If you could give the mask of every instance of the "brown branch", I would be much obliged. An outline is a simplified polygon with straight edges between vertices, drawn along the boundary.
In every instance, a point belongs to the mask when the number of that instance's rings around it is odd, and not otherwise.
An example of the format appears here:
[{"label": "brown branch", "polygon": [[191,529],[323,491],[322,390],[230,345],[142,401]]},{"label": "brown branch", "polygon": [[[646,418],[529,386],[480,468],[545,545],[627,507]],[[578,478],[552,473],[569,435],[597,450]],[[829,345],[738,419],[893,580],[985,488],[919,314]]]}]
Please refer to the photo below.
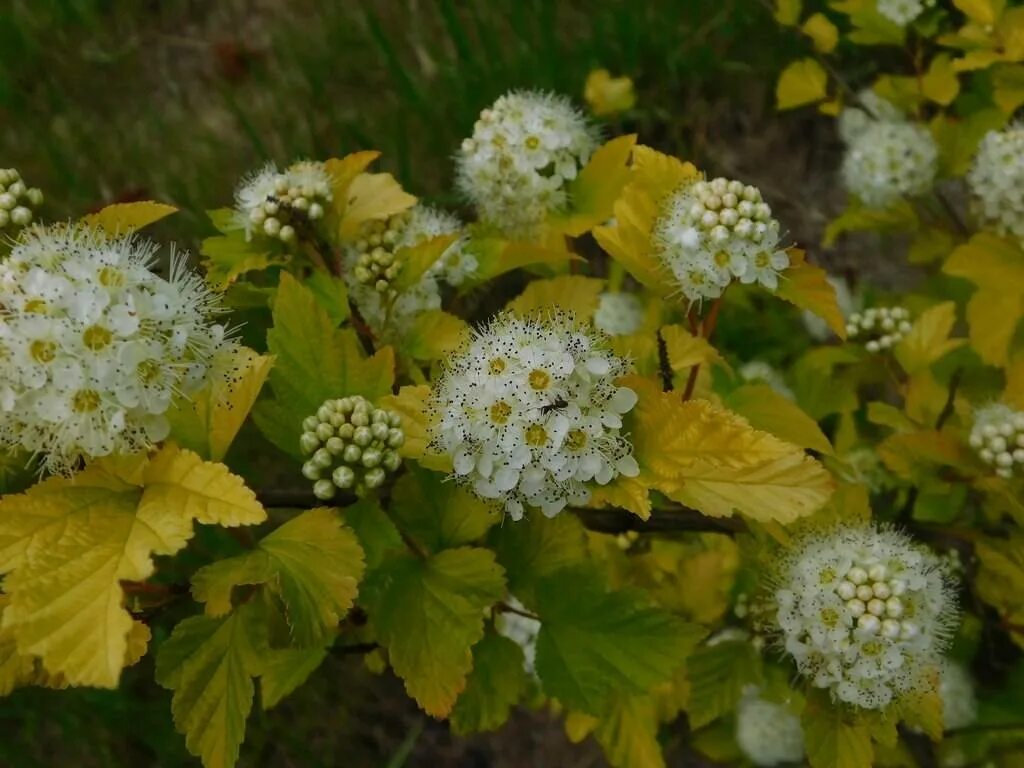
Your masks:
[{"label": "brown branch", "polygon": [[537,621],[540,621],[540,617],[537,615],[525,610],[513,606],[504,602],[499,602],[493,607],[498,611],[504,613],[511,613],[530,619]]},{"label": "brown branch", "polygon": [[935,428],[938,431],[942,429],[946,422],[952,415],[954,411],[956,395],[963,377],[964,369],[960,367],[953,372],[950,378],[947,399],[936,421]]}]

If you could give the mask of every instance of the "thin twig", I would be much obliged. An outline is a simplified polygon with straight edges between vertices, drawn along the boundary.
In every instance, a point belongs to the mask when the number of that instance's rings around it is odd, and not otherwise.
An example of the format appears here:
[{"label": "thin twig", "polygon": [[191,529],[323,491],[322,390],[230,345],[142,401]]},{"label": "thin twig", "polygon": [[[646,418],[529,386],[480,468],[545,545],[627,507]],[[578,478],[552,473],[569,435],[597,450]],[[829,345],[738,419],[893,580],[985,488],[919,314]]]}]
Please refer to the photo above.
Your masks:
[{"label": "thin twig", "polygon": [[517,608],[505,602],[499,602],[494,607],[497,611],[504,613],[510,613],[514,614],[537,621],[540,621],[540,617],[537,615],[523,609]]},{"label": "thin twig", "polygon": [[656,335],[658,352],[658,365],[660,374],[662,381],[662,390],[667,392],[673,390],[673,374],[668,356],[667,345],[663,336],[659,328]]}]

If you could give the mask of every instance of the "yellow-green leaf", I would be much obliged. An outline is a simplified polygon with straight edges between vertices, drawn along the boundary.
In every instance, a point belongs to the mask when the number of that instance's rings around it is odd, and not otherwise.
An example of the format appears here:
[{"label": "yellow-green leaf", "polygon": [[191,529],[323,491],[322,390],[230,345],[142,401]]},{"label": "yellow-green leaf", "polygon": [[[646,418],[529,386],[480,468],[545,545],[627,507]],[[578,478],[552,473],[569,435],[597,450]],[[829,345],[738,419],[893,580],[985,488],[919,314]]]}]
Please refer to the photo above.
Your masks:
[{"label": "yellow-green leaf", "polygon": [[108,235],[123,235],[135,230],[143,228],[176,212],[177,208],[173,206],[153,201],[140,201],[128,203],[118,203],[106,206],[98,212],[86,215],[82,220],[85,224],[103,229]]},{"label": "yellow-green leaf", "polygon": [[712,645],[705,645],[693,653],[687,662],[687,676],[690,686],[690,694],[687,710],[693,727],[700,728],[734,709],[747,685],[759,685],[763,677],[762,661],[754,646],[746,639],[720,641]]},{"label": "yellow-green leaf", "polygon": [[446,252],[458,238],[456,234],[436,236],[416,245],[400,249],[395,256],[396,260],[402,265],[397,277],[392,283],[392,287],[399,293],[406,291],[415,286],[420,282],[423,276]]},{"label": "yellow-green leaf", "polygon": [[1007,115],[1012,115],[1024,102],[1024,66],[1018,65],[1005,65],[992,68],[992,77],[993,99],[1001,111]]},{"label": "yellow-green leaf", "polygon": [[490,633],[473,648],[473,668],[464,691],[459,697],[451,714],[451,729],[459,735],[496,730],[507,721],[511,710],[522,696],[526,688],[523,652],[517,644],[505,637]]},{"label": "yellow-green leaf", "polygon": [[328,649],[320,647],[311,648],[291,648],[273,649],[265,653],[261,669],[260,682],[261,706],[264,711],[272,708],[306,681],[311,674],[317,669],[326,657]]},{"label": "yellow-green leaf", "polygon": [[632,79],[628,76],[612,77],[608,70],[603,68],[590,71],[584,86],[584,99],[595,116],[609,116],[630,110],[635,106],[636,96]]},{"label": "yellow-green leaf", "polygon": [[830,53],[837,46],[839,35],[838,29],[825,15],[819,12],[814,14],[807,19],[801,28],[804,33],[812,39],[815,49],[824,54]]},{"label": "yellow-green leaf", "polygon": [[729,408],[748,420],[753,427],[770,433],[781,439],[802,447],[830,455],[833,450],[829,441],[816,422],[794,403],[765,384],[749,384],[737,388],[726,397],[725,401]]},{"label": "yellow-green leaf", "polygon": [[444,358],[460,348],[469,336],[470,330],[469,326],[463,319],[439,309],[433,309],[418,314],[413,324],[403,333],[400,346],[401,351],[416,360],[431,361]]},{"label": "yellow-green leaf", "polygon": [[598,306],[599,298],[604,286],[604,280],[577,275],[564,275],[552,278],[532,281],[521,294],[507,305],[506,309],[520,316],[530,315],[537,312],[563,311],[573,313],[578,320],[586,322],[592,317]]},{"label": "yellow-green leaf", "polygon": [[403,386],[397,395],[387,395],[379,399],[380,406],[396,411],[401,415],[405,441],[398,451],[403,457],[413,459],[424,466],[440,471],[450,471],[451,460],[447,455],[428,453],[428,446],[431,439],[431,421],[429,401],[431,390],[428,385]]},{"label": "yellow-green leaf", "polygon": [[206,280],[216,291],[224,291],[244,274],[254,271],[261,271],[273,266],[285,264],[288,260],[285,253],[274,254],[254,242],[246,239],[243,231],[238,230],[228,234],[210,237],[203,240],[200,247],[200,252],[204,258],[202,264],[206,272]]},{"label": "yellow-green leaf", "polygon": [[564,220],[556,220],[556,225],[569,236],[577,237],[612,217],[614,204],[630,176],[629,159],[636,140],[636,134],[629,134],[612,139],[597,149],[589,161],[569,186],[570,211]]},{"label": "yellow-green leaf", "polygon": [[778,287],[774,293],[782,299],[821,318],[840,339],[846,339],[846,322],[838,303],[835,287],[827,280],[827,273],[822,269],[808,263],[801,258],[794,258],[794,263],[781,274]]},{"label": "yellow-green leaf", "polygon": [[814,59],[807,58],[790,63],[782,72],[776,86],[776,103],[779,110],[791,109],[822,100],[827,96],[827,73]]},{"label": "yellow-green leaf", "polygon": [[661,328],[660,333],[665,345],[671,369],[677,373],[684,371],[693,366],[713,363],[721,360],[719,353],[706,339],[694,335],[679,325],[668,325]]},{"label": "yellow-green leaf", "polygon": [[964,344],[966,339],[950,339],[949,335],[956,321],[956,307],[954,302],[944,302],[928,309],[917,318],[911,329],[896,346],[894,354],[905,371],[912,375],[930,367],[930,365]]},{"label": "yellow-green leaf", "polygon": [[952,57],[948,54],[939,54],[933,58],[926,73],[922,77],[920,85],[924,96],[934,102],[944,106],[951,104],[959,92],[959,82],[957,74],[952,64]]},{"label": "yellow-green leaf", "polygon": [[870,733],[866,725],[857,721],[841,708],[833,704],[826,695],[815,689],[813,695],[809,697],[802,719],[807,756],[812,768],[872,768],[874,756]]},{"label": "yellow-green leaf", "polygon": [[1005,0],[953,0],[953,4],[970,19],[983,27],[992,27],[1001,14],[1005,4]]},{"label": "yellow-green leaf", "polygon": [[358,236],[364,223],[368,221],[382,220],[408,209],[417,203],[417,199],[405,191],[390,173],[360,173],[347,185],[344,212],[341,220],[339,233],[342,240],[350,240]]},{"label": "yellow-green leaf", "polygon": [[795,26],[799,21],[802,9],[802,0],[775,0],[775,7],[774,16],[777,22],[786,26]]},{"label": "yellow-green leaf", "polygon": [[616,699],[602,715],[594,731],[595,738],[601,746],[608,762],[614,768],[662,768],[665,764],[658,738],[658,723],[656,703],[651,696],[633,696]]}]

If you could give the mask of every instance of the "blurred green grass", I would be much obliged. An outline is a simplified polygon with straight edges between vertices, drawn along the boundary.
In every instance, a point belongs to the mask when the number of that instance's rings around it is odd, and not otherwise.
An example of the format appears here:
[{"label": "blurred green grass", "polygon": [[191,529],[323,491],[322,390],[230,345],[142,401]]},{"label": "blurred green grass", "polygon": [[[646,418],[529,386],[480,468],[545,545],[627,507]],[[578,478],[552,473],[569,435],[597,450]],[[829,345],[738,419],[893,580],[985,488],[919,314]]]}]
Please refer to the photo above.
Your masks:
[{"label": "blurred green grass", "polygon": [[[155,235],[193,247],[209,229],[202,211],[227,204],[239,177],[270,159],[282,164],[298,157],[326,158],[362,149],[382,150],[381,167],[394,173],[409,190],[455,208],[450,158],[483,107],[509,88],[548,88],[580,98],[586,74],[599,66],[635,79],[639,107],[607,128],[609,133],[638,131],[645,142],[696,161],[729,143],[715,132],[735,116],[771,115],[772,83],[780,64],[794,55],[791,38],[777,34],[767,11],[753,0],[568,0],[421,0],[358,2],[319,0],[9,0],[0,6],[0,166],[15,166],[47,195],[45,219],[75,218],[112,201],[151,198],[178,204],[183,212],[155,228]],[[253,713],[243,754],[243,765],[462,765],[527,765],[517,728],[530,730],[529,747],[551,764],[600,764],[592,746],[569,747],[556,723],[544,730],[534,718],[512,724],[513,735],[457,742],[442,725],[425,722],[393,677],[374,678],[353,658],[332,658],[306,685],[272,713]],[[169,694],[153,684],[151,661],[129,670],[119,691],[20,691],[0,701],[0,764],[15,766],[194,766],[170,721]],[[177,611],[154,619],[154,637],[165,637]]]}]

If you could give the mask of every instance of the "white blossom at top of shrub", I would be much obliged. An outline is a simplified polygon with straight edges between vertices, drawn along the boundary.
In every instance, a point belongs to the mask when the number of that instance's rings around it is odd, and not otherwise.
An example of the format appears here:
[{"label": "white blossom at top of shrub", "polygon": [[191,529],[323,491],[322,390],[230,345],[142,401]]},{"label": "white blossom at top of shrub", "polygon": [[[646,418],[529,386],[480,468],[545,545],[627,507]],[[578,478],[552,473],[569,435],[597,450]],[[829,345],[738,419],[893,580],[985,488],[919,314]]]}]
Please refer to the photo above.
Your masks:
[{"label": "white blossom at top of shrub", "polygon": [[597,144],[597,131],[566,97],[544,92],[523,91],[504,94],[490,107],[482,111],[475,124],[472,137],[464,140],[456,157],[458,190],[474,205],[481,220],[497,228],[507,236],[527,239],[536,234],[549,213],[564,209],[568,203],[567,184],[573,180],[589,159]]},{"label": "white blossom at top of shrub", "polygon": [[774,588],[775,619],[785,651],[793,657],[799,670],[814,686],[829,690],[834,699],[867,709],[882,709],[904,693],[928,689],[958,620],[952,582],[937,556],[895,530],[867,525],[806,534],[797,539],[781,560]]},{"label": "white blossom at top of shrub", "polygon": [[132,236],[113,238],[90,228],[64,225],[29,229],[0,268],[0,444],[46,455],[45,469],[68,474],[82,459],[138,451],[166,437],[169,427],[164,415],[176,396],[193,392],[207,377],[212,356],[224,345],[225,328],[215,321],[219,303],[200,277],[188,270],[185,256],[172,252],[169,278],[164,279],[151,272],[157,246]]},{"label": "white blossom at top of shrub", "polygon": [[857,94],[857,106],[850,106],[843,109],[838,117],[837,124],[839,134],[842,140],[848,144],[852,142],[877,121],[886,122],[903,122],[905,117],[898,107],[869,88],[861,91]]},{"label": "white blossom at top of shrub", "polygon": [[[835,290],[836,301],[843,317],[850,317],[853,313],[861,308],[862,301],[859,295],[855,297],[846,279],[838,276],[830,275],[825,278]],[[811,337],[818,341],[824,341],[832,337],[833,333],[826,321],[810,311],[804,310],[801,315],[805,327]]]},{"label": "white blossom at top of shrub", "polygon": [[1000,234],[1010,236],[1024,242],[1024,126],[1018,124],[1001,131],[991,131],[982,139],[973,165],[966,177],[978,216],[990,227]]},{"label": "white blossom at top of shrub", "polygon": [[904,27],[916,20],[926,9],[934,5],[935,0],[878,0],[877,7],[879,14],[899,26]]},{"label": "white blossom at top of shrub", "polygon": [[302,219],[316,221],[324,216],[326,206],[333,200],[331,178],[322,162],[311,161],[298,161],[281,173],[272,162],[244,179],[235,191],[235,217],[237,224],[245,229],[247,240],[259,234],[289,243],[296,238],[296,225]]},{"label": "white blossom at top of shrub", "polygon": [[768,363],[758,360],[753,360],[742,365],[738,371],[741,379],[745,382],[752,383],[762,383],[767,385],[777,393],[789,399],[795,399],[795,395],[780,372]]},{"label": "white blossom at top of shrub", "polygon": [[465,347],[448,361],[431,397],[437,418],[431,447],[452,457],[455,477],[482,498],[499,500],[513,520],[521,519],[526,505],[541,509],[546,516],[554,516],[568,504],[583,504],[589,499],[591,483],[606,484],[621,474],[634,477],[639,471],[630,443],[620,432],[623,414],[632,409],[638,398],[633,391],[614,382],[629,369],[627,362],[608,351],[601,336],[564,315],[527,319],[501,314],[476,331]]},{"label": "white blossom at top of shrub", "polygon": [[[536,675],[535,667],[537,639],[540,629],[540,622],[526,615],[512,611],[501,611],[496,618],[495,626],[499,634],[515,642],[522,650],[524,659],[523,664],[524,669],[531,677]],[[519,611],[526,610],[521,602],[514,596],[510,596],[507,602],[510,607]]]},{"label": "white blossom at top of shrub", "polygon": [[597,328],[610,336],[627,335],[637,332],[641,328],[644,317],[644,308],[639,298],[633,294],[622,292],[605,292],[600,295],[598,307],[594,316],[594,323]]},{"label": "white blossom at top of shrub", "polygon": [[928,128],[910,122],[874,120],[849,141],[842,163],[842,177],[847,190],[869,208],[884,208],[905,196],[919,196],[931,189],[937,170],[937,148]]},{"label": "white blossom at top of shrub", "polygon": [[994,467],[997,475],[1006,479],[1011,478],[1024,463],[1024,412],[1017,411],[1004,404],[992,404],[976,410],[969,440],[970,444],[978,453],[981,459]]},{"label": "white blossom at top of shrub", "polygon": [[654,226],[653,239],[656,257],[670,270],[683,295],[692,302],[717,298],[734,279],[747,283],[759,283],[770,290],[777,288],[779,272],[789,266],[789,257],[780,244],[780,224],[756,187],[720,177],[710,181],[700,180],[687,182],[666,199]]},{"label": "white blossom at top of shrub", "polygon": [[896,345],[912,328],[910,311],[902,307],[873,307],[849,316],[847,320],[847,341],[862,343],[868,352],[875,353],[889,349]]},{"label": "white blossom at top of shrub", "polygon": [[11,229],[16,229],[28,226],[33,221],[33,209],[39,208],[43,202],[43,194],[40,189],[27,187],[16,169],[0,169],[0,234],[6,230],[9,236]]},{"label": "white blossom at top of shrub", "polygon": [[947,731],[966,727],[974,723],[977,717],[977,700],[971,675],[963,665],[947,659],[941,669],[939,691],[943,707],[944,726]]},{"label": "white blossom at top of shrub", "polygon": [[397,256],[402,249],[415,247],[440,236],[462,234],[463,224],[456,216],[427,205],[418,205],[389,219],[382,234],[371,230],[347,251],[345,275],[350,294],[369,325],[378,331],[383,329],[386,323],[401,331],[406,329],[416,316],[425,311],[441,307],[441,284],[459,286],[476,273],[477,261],[465,246],[465,240],[459,236],[424,273],[415,285],[399,293],[392,288],[388,279],[381,284],[371,278],[364,279],[359,271],[360,261],[366,254],[383,253],[382,265],[395,268],[391,274],[396,278],[402,266]]},{"label": "white blossom at top of shrub", "polygon": [[736,741],[744,755],[757,766],[774,766],[786,763],[798,763],[804,758],[803,733],[799,717],[786,706],[763,698],[756,686],[747,686],[738,705],[736,713]]}]

